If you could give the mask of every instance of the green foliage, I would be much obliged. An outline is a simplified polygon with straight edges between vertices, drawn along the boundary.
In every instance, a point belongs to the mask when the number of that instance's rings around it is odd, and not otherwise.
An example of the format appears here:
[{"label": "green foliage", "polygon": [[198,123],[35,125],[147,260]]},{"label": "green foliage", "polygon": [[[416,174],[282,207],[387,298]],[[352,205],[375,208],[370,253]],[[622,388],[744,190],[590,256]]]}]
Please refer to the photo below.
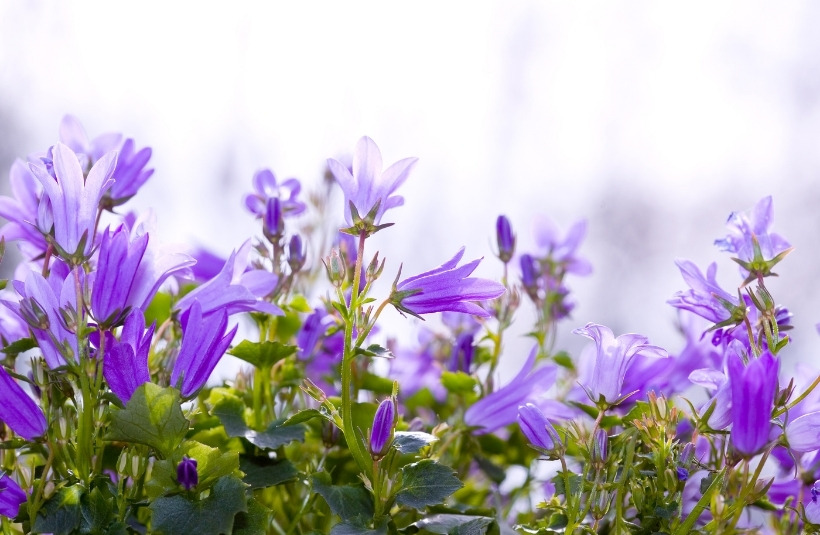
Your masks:
[{"label": "green foliage", "polygon": [[447,497],[463,486],[463,484],[452,469],[428,459],[402,467],[401,489],[396,496],[396,501],[400,504],[419,509],[440,503]]},{"label": "green foliage", "polygon": [[264,368],[268,369],[279,361],[296,353],[298,347],[294,345],[289,345],[274,341],[254,342],[243,340],[240,344],[228,351],[228,353],[258,368]]},{"label": "green foliage", "polygon": [[[200,500],[187,493],[156,499],[150,504],[152,533],[159,535],[211,535],[232,534],[235,518],[241,512],[248,513],[248,503],[245,492],[246,486],[241,480],[233,476],[226,476],[217,480],[207,497]],[[242,521],[247,527],[247,519]]]}]

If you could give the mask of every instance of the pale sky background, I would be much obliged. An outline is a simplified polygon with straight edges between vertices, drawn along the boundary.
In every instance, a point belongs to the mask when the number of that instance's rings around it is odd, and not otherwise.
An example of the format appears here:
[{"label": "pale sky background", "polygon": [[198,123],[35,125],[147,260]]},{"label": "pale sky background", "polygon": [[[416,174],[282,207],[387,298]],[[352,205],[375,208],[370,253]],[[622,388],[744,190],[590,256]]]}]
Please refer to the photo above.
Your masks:
[{"label": "pale sky background", "polygon": [[373,246],[387,256],[391,274],[403,261],[407,275],[438,265],[465,244],[468,258],[486,256],[480,273],[493,276],[500,270],[491,253],[496,215],[510,216],[522,251],[532,247],[531,220],[543,213],[565,229],[578,218],[588,218],[590,231],[581,252],[594,263],[593,276],[569,280],[578,304],[572,318],[561,325],[560,347],[579,348],[586,342],[568,332],[590,321],[608,324],[617,333],[638,332],[674,352],[683,343],[674,330],[675,314],[665,301],[685,286],[672,260],[687,257],[702,267],[717,259],[719,279],[728,290],[737,284],[737,269],[711,242],[724,235],[724,222],[731,211],[748,209],[762,196],[774,194],[777,230],[797,248],[783,264],[772,293],[795,313],[796,339],[790,358],[820,366],[816,325],[820,320],[818,273],[820,97],[820,5],[807,0],[785,3],[537,2],[313,2],[212,4],[208,2],[54,2],[13,0],[0,5],[0,162],[6,170],[13,159],[54,144],[63,114],[76,114],[91,136],[117,130],[154,149],[155,175],[133,203],[138,208],[155,207],[163,240],[199,242],[226,254],[257,230],[240,202],[256,170],[268,166],[281,178],[298,177],[307,189],[318,186],[326,158],[351,152],[359,136],[370,135],[381,148],[386,164],[412,155],[421,159],[402,190],[407,205],[389,214],[397,226],[376,236]]}]

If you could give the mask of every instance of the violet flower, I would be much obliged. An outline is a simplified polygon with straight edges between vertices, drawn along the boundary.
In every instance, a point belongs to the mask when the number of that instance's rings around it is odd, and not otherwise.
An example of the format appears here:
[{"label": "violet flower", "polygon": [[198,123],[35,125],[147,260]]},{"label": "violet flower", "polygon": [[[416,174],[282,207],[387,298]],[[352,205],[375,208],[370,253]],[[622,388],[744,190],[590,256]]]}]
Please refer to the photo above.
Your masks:
[{"label": "violet flower", "polygon": [[511,225],[509,220],[505,215],[501,215],[497,218],[496,227],[496,233],[498,248],[498,257],[505,264],[509,262],[514,254],[516,238],[512,231]]},{"label": "violet flower", "polygon": [[585,336],[593,340],[596,345],[596,352],[594,365],[590,377],[582,384],[593,402],[598,403],[602,401],[608,404],[618,403],[623,394],[622,389],[627,368],[634,357],[639,354],[649,357],[664,358],[668,356],[667,352],[658,346],[650,345],[646,337],[636,334],[623,334],[616,338],[608,327],[592,323],[588,323],[584,328],[575,329],[573,333]]},{"label": "violet flower", "polygon": [[458,267],[457,266],[466,250],[462,247],[451,260],[432,270],[406,279],[396,284],[390,297],[391,303],[400,311],[418,317],[422,314],[447,311],[461,312],[489,318],[490,313],[471,301],[480,301],[497,298],[504,293],[505,289],[503,285],[492,280],[468,277],[482,260],[478,259]]},{"label": "violet flower", "polygon": [[0,236],[7,241],[21,241],[20,245],[25,255],[32,258],[41,255],[47,248],[47,243],[44,236],[35,225],[37,220],[40,202],[42,195],[42,188],[26,163],[18,159],[12,164],[9,174],[10,184],[13,197],[0,196],[0,216],[9,221],[0,228]]},{"label": "violet flower", "polygon": [[17,517],[21,505],[26,502],[27,498],[26,494],[16,481],[6,474],[3,474],[0,478],[0,515],[13,519]]},{"label": "violet flower", "polygon": [[689,311],[713,323],[720,324],[733,319],[733,314],[739,314],[745,310],[745,304],[740,303],[737,297],[733,296],[721,288],[716,281],[717,263],[709,264],[705,277],[695,264],[686,260],[677,260],[676,263],[686,283],[690,286],[690,290],[677,292],[674,297],[666,302],[677,308]]},{"label": "violet flower", "polygon": [[807,521],[813,524],[820,525],[820,479],[813,484],[810,490],[810,498],[805,505],[805,515]]},{"label": "violet flower", "polygon": [[170,381],[173,386],[180,385],[180,390],[184,398],[190,398],[203,386],[221,358],[224,354],[237,331],[238,325],[226,334],[228,313],[224,308],[206,315],[201,304],[195,299],[182,317],[182,327],[183,333],[181,346],[172,371]]},{"label": "violet flower", "polygon": [[544,216],[540,216],[535,220],[534,229],[534,235],[537,245],[545,251],[552,262],[561,266],[563,273],[572,273],[583,276],[592,273],[592,266],[588,261],[577,256],[577,251],[586,233],[586,221],[582,220],[575,223],[567,233],[563,240],[560,239],[558,229],[551,220]]},{"label": "violet flower", "polygon": [[778,384],[778,376],[779,360],[767,350],[758,358],[754,358],[745,367],[741,356],[735,351],[728,356],[728,366],[733,408],[731,438],[732,443],[738,451],[748,456],[758,453],[768,442],[771,429],[771,416]]},{"label": "violet flower", "polygon": [[370,450],[371,456],[375,459],[380,459],[386,454],[392,441],[397,414],[397,410],[395,402],[391,397],[382,401],[378,407],[374,416],[373,424],[370,436]]},{"label": "violet flower", "polygon": [[788,423],[785,428],[785,434],[790,449],[797,452],[808,452],[820,449],[820,411],[815,411],[798,417]]},{"label": "violet flower", "polygon": [[133,394],[140,385],[150,381],[148,362],[149,351],[154,330],[154,324],[146,332],[143,312],[139,309],[134,309],[125,320],[119,340],[106,349],[103,362],[103,370],[104,376],[111,390],[123,403],[127,404]]},{"label": "violet flower", "polygon": [[111,177],[116,164],[116,152],[109,152],[97,161],[85,177],[76,154],[64,144],[58,143],[54,148],[54,167],[55,177],[51,176],[46,168],[31,163],[29,167],[43,187],[44,195],[40,202],[37,223],[38,228],[45,234],[53,233],[54,242],[72,262],[78,262],[90,255],[95,237],[95,227],[101,199],[106,190],[114,183]]},{"label": "violet flower", "polygon": [[131,304],[128,298],[135,281],[135,277],[140,263],[147,247],[149,237],[147,233],[130,242],[128,233],[124,228],[120,228],[112,233],[107,230],[102,237],[91,297],[91,309],[94,317],[102,326],[115,326],[123,320],[128,308]]},{"label": "violet flower", "polygon": [[36,437],[42,436],[47,431],[47,422],[42,410],[23,389],[7,372],[4,367],[0,366],[0,421],[2,421],[18,435],[28,440],[32,440]]},{"label": "violet flower", "polygon": [[191,307],[194,301],[199,301],[203,315],[219,310],[226,310],[229,316],[236,313],[253,311],[282,316],[283,311],[275,305],[263,299],[275,289],[278,279],[277,275],[262,269],[248,269],[251,242],[247,240],[238,250],[233,252],[217,275],[180,299],[175,308],[183,313]]},{"label": "violet flower", "polygon": [[[403,204],[403,197],[393,194],[407,178],[418,158],[406,158],[396,162],[386,169],[382,170],[382,158],[378,147],[372,139],[365,136],[358,141],[353,158],[352,172],[341,162],[335,159],[328,159],[327,164],[343,191],[345,198],[345,219],[351,227],[357,224],[351,211],[351,204],[361,219],[370,219],[369,224],[378,226],[384,213],[388,210]],[[370,213],[377,207],[375,213]]]},{"label": "violet flower", "polygon": [[465,412],[464,421],[468,426],[477,427],[476,434],[490,433],[515,421],[518,415],[519,407],[530,399],[537,398],[552,386],[557,376],[557,369],[553,366],[545,366],[533,371],[537,353],[537,346],[532,349],[528,358],[519,372],[510,382],[501,388],[487,395],[469,407]]},{"label": "violet flower", "polygon": [[746,212],[734,212],[730,214],[727,223],[729,234],[724,238],[715,240],[715,244],[722,250],[732,253],[742,260],[748,262],[754,258],[753,236],[757,241],[764,259],[769,260],[788,249],[790,245],[785,239],[778,234],[769,232],[773,222],[773,204],[771,196],[767,196],[758,201],[752,209]]},{"label": "violet flower", "polygon": [[519,406],[517,419],[522,432],[532,445],[539,450],[546,451],[552,450],[557,446],[561,445],[560,437],[550,421],[542,412],[540,409],[531,403],[525,405]]},{"label": "violet flower", "polygon": [[301,188],[300,182],[294,178],[287,179],[280,184],[271,170],[265,169],[259,171],[254,175],[253,182],[255,193],[246,195],[244,201],[246,208],[258,218],[264,217],[268,210],[269,203],[273,199],[278,199],[281,205],[281,214],[285,217],[298,215],[305,211],[306,205],[298,199]]},{"label": "violet flower", "polygon": [[196,487],[198,483],[197,460],[184,455],[181,461],[177,466],[177,481],[184,489],[188,491]]}]

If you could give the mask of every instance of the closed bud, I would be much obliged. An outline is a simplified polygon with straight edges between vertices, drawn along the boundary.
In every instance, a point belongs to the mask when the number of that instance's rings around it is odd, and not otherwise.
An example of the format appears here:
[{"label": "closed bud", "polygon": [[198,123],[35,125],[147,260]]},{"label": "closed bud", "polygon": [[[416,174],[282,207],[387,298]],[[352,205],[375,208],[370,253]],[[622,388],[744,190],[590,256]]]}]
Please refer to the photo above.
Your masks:
[{"label": "closed bud", "polygon": [[386,454],[392,442],[395,422],[397,417],[397,409],[393,398],[389,398],[381,402],[375,414],[371,431],[370,440],[370,452],[374,459],[378,460]]},{"label": "closed bud", "polygon": [[120,454],[118,458],[117,465],[117,470],[118,474],[126,475],[126,471],[128,466],[128,455],[126,450],[123,450]]},{"label": "closed bud", "polygon": [[539,301],[538,288],[538,271],[536,268],[536,261],[530,254],[525,254],[520,257],[521,277],[521,281],[524,288],[527,293],[533,301]]},{"label": "closed bud", "polygon": [[375,281],[381,274],[384,268],[385,262],[384,258],[380,263],[378,257],[378,253],[376,253],[367,268],[365,278],[368,281]]},{"label": "closed bud", "polygon": [[497,218],[496,227],[498,250],[498,256],[501,261],[506,264],[510,261],[514,253],[516,239],[512,232],[510,221],[506,216],[501,215]]},{"label": "closed bud", "polygon": [[278,197],[270,197],[267,201],[265,213],[263,219],[263,232],[266,238],[272,243],[277,243],[284,233],[284,220],[282,212],[281,202]]},{"label": "closed bud", "polygon": [[305,263],[306,259],[301,237],[297,234],[292,236],[289,242],[288,249],[288,264],[292,272],[295,273],[301,270]]},{"label": "closed bud", "polygon": [[329,280],[335,287],[340,288],[345,280],[346,275],[346,271],[344,262],[336,249],[334,249],[329,256],[323,260]]},{"label": "closed bud", "polygon": [[606,462],[608,454],[608,436],[606,431],[599,428],[594,435],[592,443],[591,458],[593,463],[598,463],[602,464]]},{"label": "closed bud", "polygon": [[560,438],[556,430],[542,412],[534,405],[529,403],[523,406],[519,406],[517,419],[522,432],[530,442],[533,447],[546,453],[555,450],[561,446]]},{"label": "closed bud", "polygon": [[191,490],[198,484],[197,461],[185,455],[177,467],[177,482],[186,490]]}]

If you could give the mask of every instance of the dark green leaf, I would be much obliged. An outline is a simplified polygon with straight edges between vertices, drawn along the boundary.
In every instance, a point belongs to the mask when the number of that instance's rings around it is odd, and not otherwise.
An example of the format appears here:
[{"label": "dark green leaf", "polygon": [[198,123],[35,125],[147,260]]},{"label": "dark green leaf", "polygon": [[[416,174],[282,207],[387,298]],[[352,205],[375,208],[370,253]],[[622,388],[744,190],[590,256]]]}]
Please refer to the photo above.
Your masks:
[{"label": "dark green leaf", "polygon": [[369,527],[366,519],[357,519],[355,520],[347,521],[334,525],[330,532],[330,535],[385,535],[388,533],[386,520],[382,522],[377,526],[373,528]]},{"label": "dark green leaf", "polygon": [[232,535],[266,535],[272,511],[254,499],[249,499],[247,505],[247,512],[240,512],[235,516]]},{"label": "dark green leaf", "polygon": [[264,488],[274,486],[297,478],[299,473],[292,463],[286,459],[280,459],[274,460],[267,457],[248,457],[244,456],[240,458],[240,468],[245,474],[242,480],[252,488]]},{"label": "dark green leaf", "polygon": [[156,499],[149,507],[152,513],[151,524],[152,533],[168,535],[219,535],[232,533],[235,516],[240,512],[248,512],[244,483],[237,478],[230,476],[219,479],[213,487],[209,496],[202,500],[193,500],[183,494]]},{"label": "dark green leaf", "polygon": [[470,534],[483,535],[486,531],[488,526],[493,522],[492,518],[458,514],[436,514],[415,522],[412,526],[437,534],[446,535],[452,533],[459,534]]},{"label": "dark green leaf", "polygon": [[396,496],[396,501],[400,504],[419,509],[429,505],[434,505],[439,503],[463,486],[461,481],[457,477],[452,469],[428,459],[403,467],[401,489]]},{"label": "dark green leaf", "polygon": [[212,411],[220,420],[229,436],[243,437],[259,448],[274,449],[295,440],[304,441],[305,428],[302,424],[292,425],[285,425],[285,421],[280,419],[272,423],[265,431],[257,432],[246,425],[244,419],[244,405],[240,399],[232,397],[225,397],[219,401]]},{"label": "dark green leaf", "polygon": [[330,475],[325,472],[320,472],[313,475],[313,489],[324,498],[333,513],[341,517],[343,521],[359,518],[371,518],[374,512],[371,494],[362,485],[333,485]]},{"label": "dark green leaf", "polygon": [[322,417],[322,413],[316,409],[304,409],[291,416],[285,421],[283,425],[287,426],[302,423],[308,421],[313,418],[318,417]]},{"label": "dark green leaf", "polygon": [[394,435],[394,445],[399,452],[405,454],[416,453],[424,447],[438,440],[434,435],[422,432],[417,432],[397,431]]},{"label": "dark green leaf", "polygon": [[24,352],[34,348],[38,347],[37,342],[32,338],[23,338],[16,341],[3,348],[2,352],[8,355],[17,355]]},{"label": "dark green leaf", "polygon": [[32,531],[40,533],[47,532],[56,535],[70,534],[79,526],[81,519],[81,512],[80,503],[84,491],[80,484],[62,488],[44,504],[38,513]]},{"label": "dark green leaf", "polygon": [[450,392],[456,394],[461,394],[473,392],[477,383],[475,378],[461,371],[454,372],[446,371],[442,371],[441,381],[442,385]]},{"label": "dark green leaf", "polygon": [[[112,520],[113,505],[111,501],[105,497],[98,487],[89,494],[82,495],[81,502],[82,525],[81,531],[85,533],[95,533],[102,532],[109,524]],[[109,498],[114,498],[110,495]]]},{"label": "dark green leaf", "polygon": [[[570,494],[576,495],[580,492],[582,480],[581,476],[577,474],[569,474]],[[555,495],[562,495],[566,496],[565,487],[565,482],[563,474],[559,472],[552,480],[555,486]]]},{"label": "dark green leaf", "polygon": [[272,366],[277,362],[294,354],[299,348],[293,345],[286,345],[279,342],[271,341],[267,341],[259,343],[244,340],[239,345],[228,351],[228,353],[253,365],[258,368],[267,368]]},{"label": "dark green leaf", "polygon": [[188,422],[181,411],[179,392],[172,388],[163,388],[152,383],[143,383],[135,392],[124,409],[112,408],[113,414],[111,427],[106,440],[144,444],[153,448],[164,457],[168,457],[178,448],[188,429]]},{"label": "dark green leaf", "polygon": [[377,344],[371,344],[366,348],[358,347],[354,348],[354,354],[357,355],[369,357],[377,357],[386,358],[390,359],[394,357],[391,352],[387,349]]}]

